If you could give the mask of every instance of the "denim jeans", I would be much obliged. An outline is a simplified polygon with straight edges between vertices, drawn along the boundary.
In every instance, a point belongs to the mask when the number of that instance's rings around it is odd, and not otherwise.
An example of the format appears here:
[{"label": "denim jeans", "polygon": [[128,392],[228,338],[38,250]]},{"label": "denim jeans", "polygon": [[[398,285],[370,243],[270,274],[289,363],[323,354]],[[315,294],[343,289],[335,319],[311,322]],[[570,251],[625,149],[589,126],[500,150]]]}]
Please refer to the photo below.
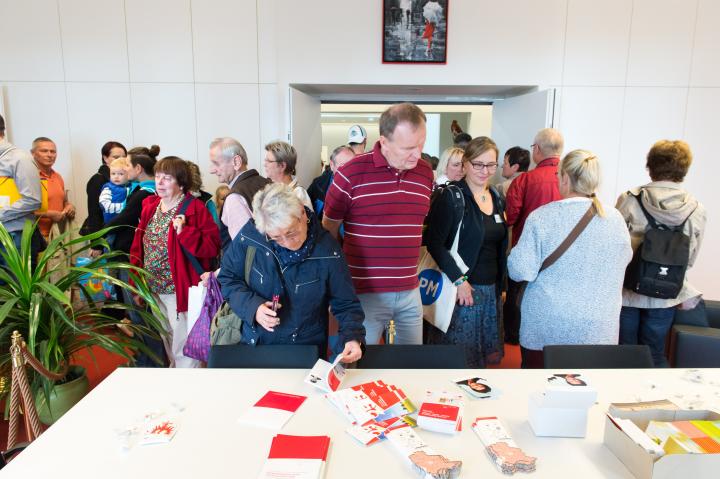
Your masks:
[{"label": "denim jeans", "polygon": [[669,367],[665,354],[666,339],[672,325],[676,308],[659,308],[651,309],[628,307],[623,306],[620,315],[620,344],[644,344],[650,347],[655,367]]},{"label": "denim jeans", "polygon": [[422,317],[423,311],[419,288],[407,291],[358,294],[365,316],[364,324],[366,331],[366,344],[377,344],[392,318],[394,321],[396,334],[394,344],[422,344]]}]

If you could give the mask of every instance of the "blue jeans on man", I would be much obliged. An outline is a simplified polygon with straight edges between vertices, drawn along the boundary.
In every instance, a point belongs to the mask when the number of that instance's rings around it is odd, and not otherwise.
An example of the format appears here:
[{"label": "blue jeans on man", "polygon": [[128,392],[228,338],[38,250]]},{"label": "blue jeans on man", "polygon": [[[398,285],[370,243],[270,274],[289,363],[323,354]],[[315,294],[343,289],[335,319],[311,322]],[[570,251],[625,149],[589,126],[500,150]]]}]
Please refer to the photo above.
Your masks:
[{"label": "blue jeans on man", "polygon": [[622,306],[620,317],[620,344],[643,344],[649,346],[655,367],[669,367],[665,352],[666,339],[674,321],[675,308],[639,308]]}]

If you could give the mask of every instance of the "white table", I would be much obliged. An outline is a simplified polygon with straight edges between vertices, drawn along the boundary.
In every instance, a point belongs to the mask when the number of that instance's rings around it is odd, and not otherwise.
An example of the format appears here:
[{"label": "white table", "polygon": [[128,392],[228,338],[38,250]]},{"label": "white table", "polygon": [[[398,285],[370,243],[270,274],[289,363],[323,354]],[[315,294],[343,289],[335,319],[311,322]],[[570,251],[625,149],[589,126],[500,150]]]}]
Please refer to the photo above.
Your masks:
[{"label": "white table", "polygon": [[[390,444],[384,442],[364,447],[344,432],[349,425],[319,391],[303,383],[306,370],[131,369],[122,367],[111,375],[0,472],[0,477],[35,478],[252,478],[256,477],[267,455],[271,439],[278,431],[253,428],[239,424],[236,417],[269,390],[308,395],[308,399],[281,432],[300,435],[329,435],[332,439],[326,478],[411,478],[416,477]],[[479,440],[469,427],[476,416],[499,416],[519,445],[527,454],[538,457],[537,472],[529,476],[519,473],[516,477],[548,478],[567,477],[597,478],[632,477],[628,471],[603,444],[604,414],[609,403],[652,399],[665,396],[677,402],[700,397],[706,402],[720,404],[720,369],[702,370],[704,384],[683,380],[684,370],[582,370],[599,392],[598,403],[590,409],[587,438],[535,438],[527,419],[528,394],[542,388],[545,379],[553,370],[349,370],[342,387],[347,387],[378,378],[400,386],[417,405],[427,389],[452,390],[451,379],[475,374],[485,378],[502,391],[499,400],[467,400],[463,431],[455,437],[418,430],[428,444],[447,458],[463,460],[462,478],[504,477],[488,459]],[[137,447],[125,452],[121,448],[115,431],[130,425],[145,413],[168,406],[173,401],[185,407],[178,433],[170,444]]]}]

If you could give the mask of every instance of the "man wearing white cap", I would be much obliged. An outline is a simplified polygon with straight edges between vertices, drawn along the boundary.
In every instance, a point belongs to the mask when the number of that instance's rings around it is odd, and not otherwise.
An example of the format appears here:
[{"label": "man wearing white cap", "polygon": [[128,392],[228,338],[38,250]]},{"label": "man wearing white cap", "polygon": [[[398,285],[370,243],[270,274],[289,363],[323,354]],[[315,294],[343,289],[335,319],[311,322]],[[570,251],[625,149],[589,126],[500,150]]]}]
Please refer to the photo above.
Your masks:
[{"label": "man wearing white cap", "polygon": [[358,125],[354,125],[349,129],[348,138],[348,144],[355,154],[355,155],[359,155],[365,153],[367,142],[367,132],[362,126]]}]

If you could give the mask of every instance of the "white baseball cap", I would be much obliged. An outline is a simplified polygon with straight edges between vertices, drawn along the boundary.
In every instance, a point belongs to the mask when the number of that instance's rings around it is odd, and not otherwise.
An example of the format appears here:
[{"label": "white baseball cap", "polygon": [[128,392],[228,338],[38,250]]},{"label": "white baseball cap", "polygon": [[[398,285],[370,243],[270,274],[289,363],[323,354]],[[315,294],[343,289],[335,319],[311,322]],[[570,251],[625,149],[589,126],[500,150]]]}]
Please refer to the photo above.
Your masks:
[{"label": "white baseball cap", "polygon": [[366,131],[362,126],[358,125],[354,125],[350,127],[348,134],[348,143],[359,143],[357,144],[363,143],[367,139],[367,135]]}]

